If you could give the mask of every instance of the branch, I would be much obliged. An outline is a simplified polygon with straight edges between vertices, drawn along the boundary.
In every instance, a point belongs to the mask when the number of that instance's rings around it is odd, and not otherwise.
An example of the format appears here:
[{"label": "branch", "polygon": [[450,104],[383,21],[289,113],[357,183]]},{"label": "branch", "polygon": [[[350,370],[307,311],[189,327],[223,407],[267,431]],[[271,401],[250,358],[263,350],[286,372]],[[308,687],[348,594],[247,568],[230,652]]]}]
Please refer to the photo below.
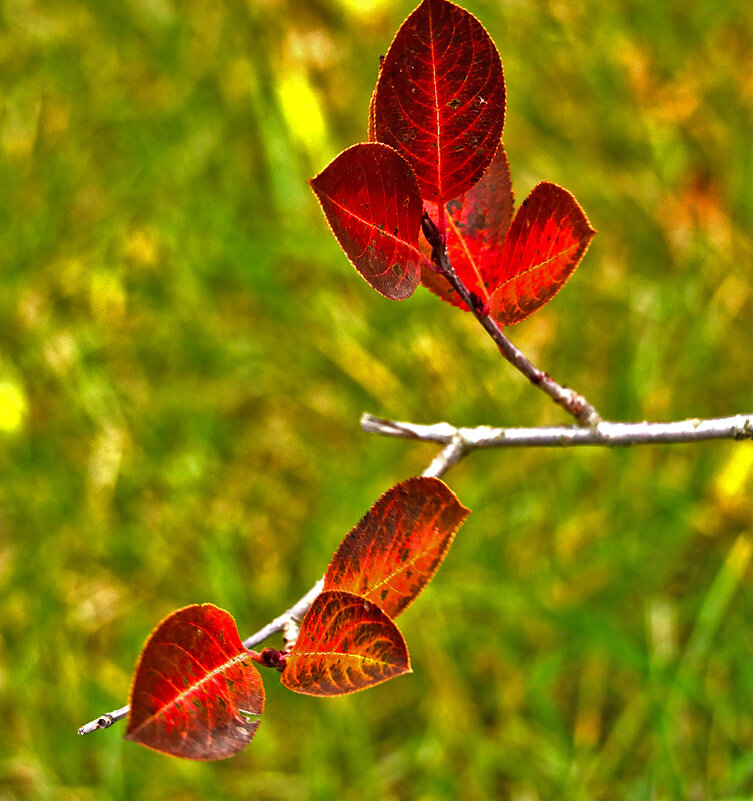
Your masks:
[{"label": "branch", "polygon": [[[478,298],[471,294],[455,272],[447,256],[443,236],[425,213],[421,224],[425,235],[433,249],[432,260],[437,270],[445,276],[498,347],[504,357],[536,386],[540,388],[575,418],[579,425],[532,428],[495,428],[484,426],[473,428],[457,428],[447,423],[423,425],[386,420],[365,413],[360,423],[366,432],[438,443],[445,446],[421,475],[441,477],[471,451],[480,448],[516,446],[626,445],[656,443],[689,442],[707,439],[753,439],[753,415],[742,415],[714,420],[691,420],[667,423],[616,423],[603,421],[595,408],[580,394],[559,384],[532,364],[504,334],[496,322],[489,317]],[[274,634],[282,632],[285,649],[296,642],[300,621],[323,588],[323,577],[292,606],[243,642],[244,647],[251,649]],[[79,728],[81,735],[108,728],[128,715],[129,707],[125,706],[101,716]]]},{"label": "branch", "polygon": [[538,369],[505,335],[500,327],[486,312],[482,301],[471,293],[457,274],[448,258],[444,238],[428,214],[424,213],[422,220],[422,229],[425,237],[432,248],[432,261],[435,270],[446,278],[497,346],[504,358],[526,377],[533,385],[538,387],[575,418],[580,426],[589,427],[594,426],[601,422],[601,418],[596,409],[584,396],[569,388],[562,386],[544,372]]},{"label": "branch", "polygon": [[446,423],[424,425],[387,420],[364,413],[360,422],[365,432],[442,444],[454,448],[463,455],[478,448],[495,448],[519,446],[576,446],[581,445],[622,446],[644,444],[686,443],[716,439],[731,439],[736,440],[753,439],[753,414],[743,414],[717,419],[691,419],[673,422],[655,422],[623,423],[603,421],[589,428],[577,426],[549,426],[526,428],[497,428],[486,426],[458,428]]},{"label": "branch", "polygon": [[275,633],[283,632],[285,641],[295,642],[297,638],[297,626],[316,597],[322,591],[324,584],[323,577],[298,601],[283,613],[261,629],[243,641],[244,648],[250,649],[262,642]]},{"label": "branch", "polygon": [[[323,588],[324,582],[323,577],[303,596],[295,604],[269,623],[243,641],[243,646],[250,650],[274,634],[282,631],[285,649],[292,647],[298,636],[299,625],[306,612]],[[468,448],[462,438],[450,436],[443,450],[434,458],[429,466],[421,475],[427,476],[441,477],[468,452]],[[79,728],[77,733],[85,735],[101,729],[106,729],[129,714],[129,706],[127,705],[119,709],[102,715]]]}]

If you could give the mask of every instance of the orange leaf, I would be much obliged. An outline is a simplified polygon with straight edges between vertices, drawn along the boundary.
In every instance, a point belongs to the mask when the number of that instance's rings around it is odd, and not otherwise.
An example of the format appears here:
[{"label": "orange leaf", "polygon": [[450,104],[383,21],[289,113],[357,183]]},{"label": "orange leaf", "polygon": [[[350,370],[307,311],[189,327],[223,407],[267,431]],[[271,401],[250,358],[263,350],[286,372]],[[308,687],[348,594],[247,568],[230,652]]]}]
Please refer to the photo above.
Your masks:
[{"label": "orange leaf", "polygon": [[324,581],[324,590],[345,590],[374,602],[392,618],[396,617],[417,597],[439,568],[453,540],[457,530],[469,512],[458,500],[454,493],[439,478],[417,477],[399,483],[379,498],[372,508],[343,540],[329,566]]},{"label": "orange leaf", "polygon": [[243,647],[233,618],[226,612],[211,604],[188,606],[172,613],[157,626],[148,639],[141,654],[131,688],[129,718],[125,737],[155,750],[190,759],[211,760],[232,756],[250,742],[259,726],[259,720],[248,716],[261,716],[264,706],[264,688],[258,672],[252,663],[251,653]]},{"label": "orange leaf", "polygon": [[287,657],[281,680],[288,689],[303,694],[319,696],[337,696],[365,689],[411,671],[408,653],[403,637],[393,622],[378,606],[359,596],[344,591],[325,591],[318,595],[304,617],[296,644]]},{"label": "orange leaf", "polygon": [[506,238],[502,262],[503,283],[496,288],[490,298],[489,307],[492,318],[501,325],[511,325],[524,319],[537,310],[555,295],[568,279],[580,262],[595,233],[575,198],[563,188],[552,183],[542,182],[534,188],[517,213]]}]

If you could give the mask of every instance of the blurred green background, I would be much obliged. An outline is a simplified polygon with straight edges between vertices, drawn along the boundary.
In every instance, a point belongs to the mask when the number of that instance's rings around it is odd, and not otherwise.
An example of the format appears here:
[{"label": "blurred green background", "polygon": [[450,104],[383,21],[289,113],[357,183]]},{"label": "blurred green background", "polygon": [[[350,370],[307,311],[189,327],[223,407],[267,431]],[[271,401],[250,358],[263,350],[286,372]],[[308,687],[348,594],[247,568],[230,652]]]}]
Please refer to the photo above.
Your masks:
[{"label": "blurred green background", "polygon": [[[721,442],[689,446],[475,453],[446,477],[472,514],[433,585],[401,620],[416,673],[367,692],[333,701],[294,696],[266,673],[267,709],[258,736],[242,754],[223,763],[187,763],[122,742],[123,725],[82,739],[77,726],[126,702],[131,672],[145,637],[163,616],[186,603],[212,601],[233,613],[244,637],[287,607],[320,576],[340,539],[386,487],[427,467],[435,448],[361,434],[362,411],[420,422],[519,426],[570,421],[503,361],[472,321],[422,290],[406,303],[389,302],[372,291],[344,259],[305,182],[342,149],[363,138],[377,64],[414,0],[0,0],[0,798],[116,801],[283,800],[684,799],[753,798],[753,445]],[[633,421],[753,412],[753,17],[750,0],[474,0],[466,5],[483,21],[500,49],[509,90],[505,139],[519,200],[541,178],[561,183],[576,195],[599,233],[574,278],[555,301],[509,334],[538,366],[587,395],[607,418]]]}]

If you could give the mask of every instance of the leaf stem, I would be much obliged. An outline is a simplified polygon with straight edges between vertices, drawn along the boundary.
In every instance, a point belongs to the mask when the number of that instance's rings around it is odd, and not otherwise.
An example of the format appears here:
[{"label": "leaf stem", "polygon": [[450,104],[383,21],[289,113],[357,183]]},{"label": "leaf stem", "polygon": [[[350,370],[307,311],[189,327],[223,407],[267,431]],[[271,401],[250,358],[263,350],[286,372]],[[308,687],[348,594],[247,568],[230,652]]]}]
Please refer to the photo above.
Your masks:
[{"label": "leaf stem", "polygon": [[576,391],[560,385],[546,373],[538,369],[505,335],[500,327],[488,314],[481,299],[474,296],[459,277],[450,262],[441,232],[425,212],[422,219],[422,231],[432,249],[432,260],[437,269],[449,282],[484,329],[492,339],[505,359],[527,378],[533,385],[538,387],[575,418],[579,426],[592,427],[601,423],[601,418],[595,407]]},{"label": "leaf stem", "polygon": [[437,218],[438,216],[437,225],[438,231],[443,243],[446,243],[447,229],[446,209],[444,203],[439,203],[437,209]]}]

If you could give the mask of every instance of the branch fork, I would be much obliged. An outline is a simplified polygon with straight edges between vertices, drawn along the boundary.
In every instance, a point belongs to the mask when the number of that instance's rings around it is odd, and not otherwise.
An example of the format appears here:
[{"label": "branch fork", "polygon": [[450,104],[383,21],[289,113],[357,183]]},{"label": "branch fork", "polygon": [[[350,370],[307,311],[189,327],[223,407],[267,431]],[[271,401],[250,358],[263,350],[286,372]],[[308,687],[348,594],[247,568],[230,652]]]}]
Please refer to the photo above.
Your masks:
[{"label": "branch fork", "polygon": [[[523,428],[504,428],[485,426],[471,428],[457,427],[445,422],[427,425],[389,420],[364,413],[361,424],[365,432],[440,444],[442,448],[421,475],[440,477],[471,452],[480,448],[563,446],[622,446],[643,444],[684,443],[714,439],[753,440],[753,414],[741,414],[730,417],[706,420],[696,419],[673,422],[618,423],[603,420],[594,406],[580,393],[559,384],[546,373],[540,370],[507,338],[478,297],[471,293],[457,275],[448,258],[443,234],[425,212],[422,219],[422,230],[432,249],[432,268],[447,279],[507,361],[574,418],[576,425]],[[286,654],[295,643],[303,617],[325,585],[323,577],[290,608],[242,642],[249,651],[274,634],[282,633],[284,649],[264,648],[258,658],[268,667],[284,668]],[[108,728],[129,714],[129,705],[100,716],[77,729],[81,735]]]}]

